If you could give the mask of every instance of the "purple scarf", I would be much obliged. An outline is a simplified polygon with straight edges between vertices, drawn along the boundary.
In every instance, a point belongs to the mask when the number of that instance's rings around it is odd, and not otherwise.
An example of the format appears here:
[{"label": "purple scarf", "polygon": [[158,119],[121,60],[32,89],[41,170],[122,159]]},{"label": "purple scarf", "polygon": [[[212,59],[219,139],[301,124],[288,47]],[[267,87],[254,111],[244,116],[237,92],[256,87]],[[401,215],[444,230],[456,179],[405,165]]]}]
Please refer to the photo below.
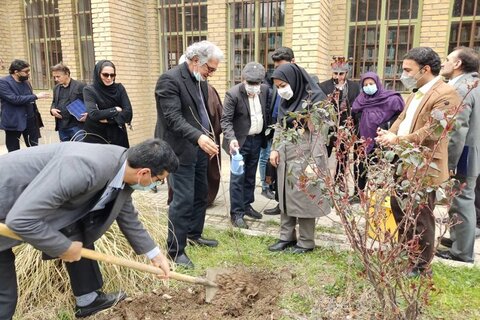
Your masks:
[{"label": "purple scarf", "polygon": [[[361,137],[374,139],[377,135],[376,131],[379,126],[392,118],[396,114],[400,113],[404,108],[405,102],[398,92],[391,90],[385,90],[377,74],[373,72],[367,72],[361,76],[360,86],[362,87],[361,92],[352,105],[352,112],[357,113],[362,113],[359,125],[359,132]],[[368,78],[373,79],[377,85],[378,91],[373,95],[367,95],[363,90],[363,81]],[[367,152],[371,151],[373,147],[373,143],[367,148]]]}]

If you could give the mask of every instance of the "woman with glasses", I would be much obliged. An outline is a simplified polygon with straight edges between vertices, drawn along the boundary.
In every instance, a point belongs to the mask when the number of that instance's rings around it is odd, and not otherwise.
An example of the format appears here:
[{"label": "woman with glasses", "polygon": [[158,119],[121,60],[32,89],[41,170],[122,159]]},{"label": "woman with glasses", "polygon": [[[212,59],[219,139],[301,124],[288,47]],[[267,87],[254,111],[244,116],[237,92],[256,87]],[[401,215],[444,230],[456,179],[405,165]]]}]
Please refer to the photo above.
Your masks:
[{"label": "woman with glasses", "polygon": [[116,71],[115,65],[110,60],[101,60],[95,66],[93,76],[93,84],[85,87],[83,92],[86,109],[88,115],[84,126],[85,134],[84,142],[110,144],[118,145],[128,148],[129,144],[126,124],[130,125],[133,114],[131,104],[125,88],[121,83],[115,83]]}]

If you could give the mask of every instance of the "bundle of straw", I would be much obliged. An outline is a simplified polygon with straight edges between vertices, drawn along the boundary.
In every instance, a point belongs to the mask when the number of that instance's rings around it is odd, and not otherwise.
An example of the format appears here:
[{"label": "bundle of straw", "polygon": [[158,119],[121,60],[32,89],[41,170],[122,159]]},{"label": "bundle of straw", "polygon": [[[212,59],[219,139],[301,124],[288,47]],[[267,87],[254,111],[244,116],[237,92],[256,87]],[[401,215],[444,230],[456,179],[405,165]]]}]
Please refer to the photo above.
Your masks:
[{"label": "bundle of straw", "polygon": [[[73,295],[70,287],[69,278],[63,262],[59,260],[42,261],[42,253],[26,243],[15,248],[17,277],[19,290],[19,298],[15,318],[20,319],[68,319],[72,318],[74,302]],[[162,284],[152,275],[125,268],[104,264],[100,264],[101,269],[105,284],[102,290],[109,292],[123,290],[130,294],[135,292],[149,290]],[[158,201],[163,201],[158,194],[135,192],[134,197],[135,206],[140,213],[140,219],[154,240],[159,244],[160,248],[165,248],[167,229],[167,218],[163,209],[158,206]],[[115,223],[106,234],[95,243],[95,250],[103,253],[141,262],[148,263],[146,257],[136,255]]]}]

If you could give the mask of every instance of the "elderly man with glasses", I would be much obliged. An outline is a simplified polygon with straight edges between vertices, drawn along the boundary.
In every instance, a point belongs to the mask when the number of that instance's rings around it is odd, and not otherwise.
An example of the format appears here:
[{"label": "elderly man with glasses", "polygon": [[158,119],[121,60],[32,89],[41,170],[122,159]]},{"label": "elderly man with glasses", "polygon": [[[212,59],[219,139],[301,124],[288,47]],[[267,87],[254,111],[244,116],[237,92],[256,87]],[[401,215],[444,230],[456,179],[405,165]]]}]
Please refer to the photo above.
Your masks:
[{"label": "elderly man with glasses", "polygon": [[208,196],[207,169],[209,157],[213,157],[219,153],[218,141],[214,141],[214,132],[211,120],[213,116],[208,109],[208,88],[206,80],[216,71],[220,62],[223,58],[223,53],[216,45],[207,41],[195,42],[187,48],[185,53],[186,61],[171,69],[160,76],[155,89],[155,93],[157,109],[157,124],[155,132],[155,137],[163,137],[172,147],[181,162],[178,171],[169,177],[168,182],[173,192],[173,197],[169,207],[168,249],[169,256],[177,265],[187,268],[194,268],[193,263],[186,254],[185,249],[188,239],[192,244],[213,247],[217,247],[218,241],[202,238]]}]

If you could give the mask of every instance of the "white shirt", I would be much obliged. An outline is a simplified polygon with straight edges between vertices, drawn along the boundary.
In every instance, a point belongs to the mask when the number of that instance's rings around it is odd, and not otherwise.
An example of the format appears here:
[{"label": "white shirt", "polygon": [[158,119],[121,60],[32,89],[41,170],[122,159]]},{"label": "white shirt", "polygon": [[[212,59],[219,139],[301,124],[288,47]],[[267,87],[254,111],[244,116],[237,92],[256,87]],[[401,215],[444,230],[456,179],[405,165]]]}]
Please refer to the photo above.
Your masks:
[{"label": "white shirt", "polygon": [[259,134],[262,132],[263,126],[263,117],[262,108],[260,103],[259,96],[257,95],[252,96],[248,95],[249,106],[251,123],[250,128],[248,135],[252,135]]},{"label": "white shirt", "polygon": [[400,123],[398,131],[396,136],[405,136],[409,134],[411,129],[415,114],[424,96],[433,86],[440,78],[438,76],[433,79],[418,89],[414,97],[410,102],[407,108],[406,113],[404,120]]},{"label": "white shirt", "polygon": [[[99,200],[94,207],[90,212],[98,210],[105,208],[106,204],[113,200],[112,196],[117,194],[115,191],[124,189],[125,184],[123,180],[126,168],[126,161],[122,166],[118,172],[105,189]],[[152,259],[160,253],[160,249],[157,245],[156,247],[144,254],[150,259]]]},{"label": "white shirt", "polygon": [[453,86],[460,78],[461,76],[462,78],[463,74],[461,74],[456,77],[449,80],[448,83],[449,84]]}]

